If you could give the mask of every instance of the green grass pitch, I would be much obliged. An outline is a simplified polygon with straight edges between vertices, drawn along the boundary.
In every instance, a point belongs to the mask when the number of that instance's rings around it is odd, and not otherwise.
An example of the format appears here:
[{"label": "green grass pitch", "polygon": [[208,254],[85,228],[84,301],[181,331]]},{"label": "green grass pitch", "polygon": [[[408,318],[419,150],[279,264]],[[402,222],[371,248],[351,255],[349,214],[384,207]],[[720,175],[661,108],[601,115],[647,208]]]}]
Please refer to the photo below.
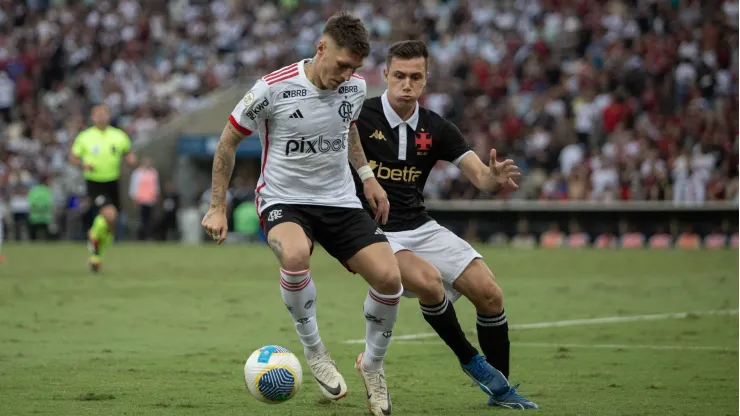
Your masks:
[{"label": "green grass pitch", "polygon": [[[153,245],[116,245],[110,251],[101,276],[88,274],[84,245],[9,245],[4,248],[10,262],[0,265],[0,415],[366,415],[364,388],[352,365],[363,345],[342,342],[364,337],[365,322],[360,309],[368,286],[318,249],[312,259],[312,273],[318,289],[318,317],[321,334],[348,383],[349,396],[338,403],[324,403],[301,353],[300,343],[280,297],[276,262],[266,246],[189,247]],[[690,315],[682,319],[664,319],[526,328],[526,324],[607,317],[738,309],[738,253],[734,251],[677,251],[514,250],[479,247],[503,287],[512,340],[512,382],[521,382],[520,392],[540,405],[542,415],[736,415],[738,411],[738,315]],[[458,415],[503,414],[510,410],[486,408],[484,394],[466,378],[445,345],[435,338],[405,340],[397,336],[430,332],[414,300],[404,298],[386,366],[395,415]],[[252,351],[266,344],[278,344],[296,351],[304,366],[304,386],[295,398],[283,404],[270,406],[259,403],[248,394],[243,382],[243,363]],[[464,298],[455,305],[465,330],[474,330],[474,308]]]}]

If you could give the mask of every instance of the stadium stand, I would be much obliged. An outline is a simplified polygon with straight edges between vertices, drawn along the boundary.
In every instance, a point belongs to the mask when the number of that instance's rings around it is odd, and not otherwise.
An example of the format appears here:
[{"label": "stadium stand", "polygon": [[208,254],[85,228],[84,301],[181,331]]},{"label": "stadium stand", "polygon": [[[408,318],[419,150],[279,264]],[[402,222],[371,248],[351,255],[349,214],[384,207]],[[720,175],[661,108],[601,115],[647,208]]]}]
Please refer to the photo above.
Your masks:
[{"label": "stadium stand", "polygon": [[[145,1],[0,0],[0,207],[5,206],[7,223],[29,211],[25,196],[32,185],[49,175],[61,219],[86,211],[76,174],[65,161],[71,141],[86,123],[90,106],[105,102],[113,110],[114,124],[126,130],[134,141],[149,137],[162,123],[207,104],[203,98],[207,93],[311,55],[323,21],[342,6],[361,16],[372,31],[373,50],[361,72],[371,86],[382,87],[381,73],[386,47],[398,39],[419,38],[428,42],[432,55],[431,74],[423,104],[455,121],[484,160],[493,146],[501,157],[514,158],[524,173],[520,190],[495,197],[516,200],[666,200],[678,203],[701,203],[712,200],[738,201],[738,6],[736,1],[568,0],[512,0],[493,3],[485,0],[416,0],[380,3],[368,1],[153,0]],[[427,199],[485,199],[454,169],[440,163],[427,184]],[[600,244],[610,245],[617,241],[605,237]]]}]

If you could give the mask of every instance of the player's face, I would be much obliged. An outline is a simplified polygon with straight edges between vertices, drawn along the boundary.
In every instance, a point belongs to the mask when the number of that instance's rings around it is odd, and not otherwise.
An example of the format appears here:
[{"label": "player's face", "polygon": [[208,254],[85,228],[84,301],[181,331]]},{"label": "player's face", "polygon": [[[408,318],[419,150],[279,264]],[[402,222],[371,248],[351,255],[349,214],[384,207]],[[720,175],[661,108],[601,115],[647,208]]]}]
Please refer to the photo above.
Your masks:
[{"label": "player's face", "polygon": [[339,85],[349,80],[353,73],[363,65],[364,59],[345,48],[339,48],[330,38],[326,38],[323,48],[320,52],[323,56],[321,58],[321,67],[319,71],[319,75],[322,83],[327,89],[337,89]]},{"label": "player's face", "polygon": [[91,117],[93,122],[96,126],[105,126],[109,124],[110,120],[110,114],[108,109],[104,106],[97,106],[93,108]]},{"label": "player's face", "polygon": [[408,59],[404,59],[393,57],[389,67],[384,70],[384,74],[388,87],[388,99],[399,104],[406,104],[415,103],[421,95],[426,82],[426,76],[427,72],[425,59],[421,57]]}]

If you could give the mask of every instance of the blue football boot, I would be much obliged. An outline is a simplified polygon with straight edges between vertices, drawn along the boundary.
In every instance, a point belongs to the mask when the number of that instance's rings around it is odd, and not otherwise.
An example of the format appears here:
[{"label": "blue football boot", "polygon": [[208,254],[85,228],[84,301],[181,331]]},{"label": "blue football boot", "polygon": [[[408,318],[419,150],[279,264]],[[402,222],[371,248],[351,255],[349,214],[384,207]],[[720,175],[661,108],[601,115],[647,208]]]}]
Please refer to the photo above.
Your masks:
[{"label": "blue football boot", "polygon": [[478,384],[482,391],[486,393],[489,397],[488,404],[491,406],[496,406],[515,409],[535,409],[539,407],[534,403],[517,394],[515,390],[517,386],[511,387],[503,374],[488,363],[483,356],[477,355],[467,364],[461,366],[464,372]]}]

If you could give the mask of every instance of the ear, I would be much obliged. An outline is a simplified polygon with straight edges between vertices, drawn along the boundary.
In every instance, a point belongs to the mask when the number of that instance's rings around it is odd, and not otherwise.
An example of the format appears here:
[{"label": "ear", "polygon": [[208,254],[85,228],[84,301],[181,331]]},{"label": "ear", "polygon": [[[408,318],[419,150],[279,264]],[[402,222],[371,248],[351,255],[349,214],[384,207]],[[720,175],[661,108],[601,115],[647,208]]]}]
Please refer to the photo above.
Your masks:
[{"label": "ear", "polygon": [[388,77],[389,73],[388,72],[388,68],[386,67],[384,67],[383,72],[384,81],[387,83],[388,81]]},{"label": "ear", "polygon": [[317,47],[317,53],[318,55],[322,55],[325,51],[327,47],[326,40],[323,36],[321,39],[320,37]]}]

